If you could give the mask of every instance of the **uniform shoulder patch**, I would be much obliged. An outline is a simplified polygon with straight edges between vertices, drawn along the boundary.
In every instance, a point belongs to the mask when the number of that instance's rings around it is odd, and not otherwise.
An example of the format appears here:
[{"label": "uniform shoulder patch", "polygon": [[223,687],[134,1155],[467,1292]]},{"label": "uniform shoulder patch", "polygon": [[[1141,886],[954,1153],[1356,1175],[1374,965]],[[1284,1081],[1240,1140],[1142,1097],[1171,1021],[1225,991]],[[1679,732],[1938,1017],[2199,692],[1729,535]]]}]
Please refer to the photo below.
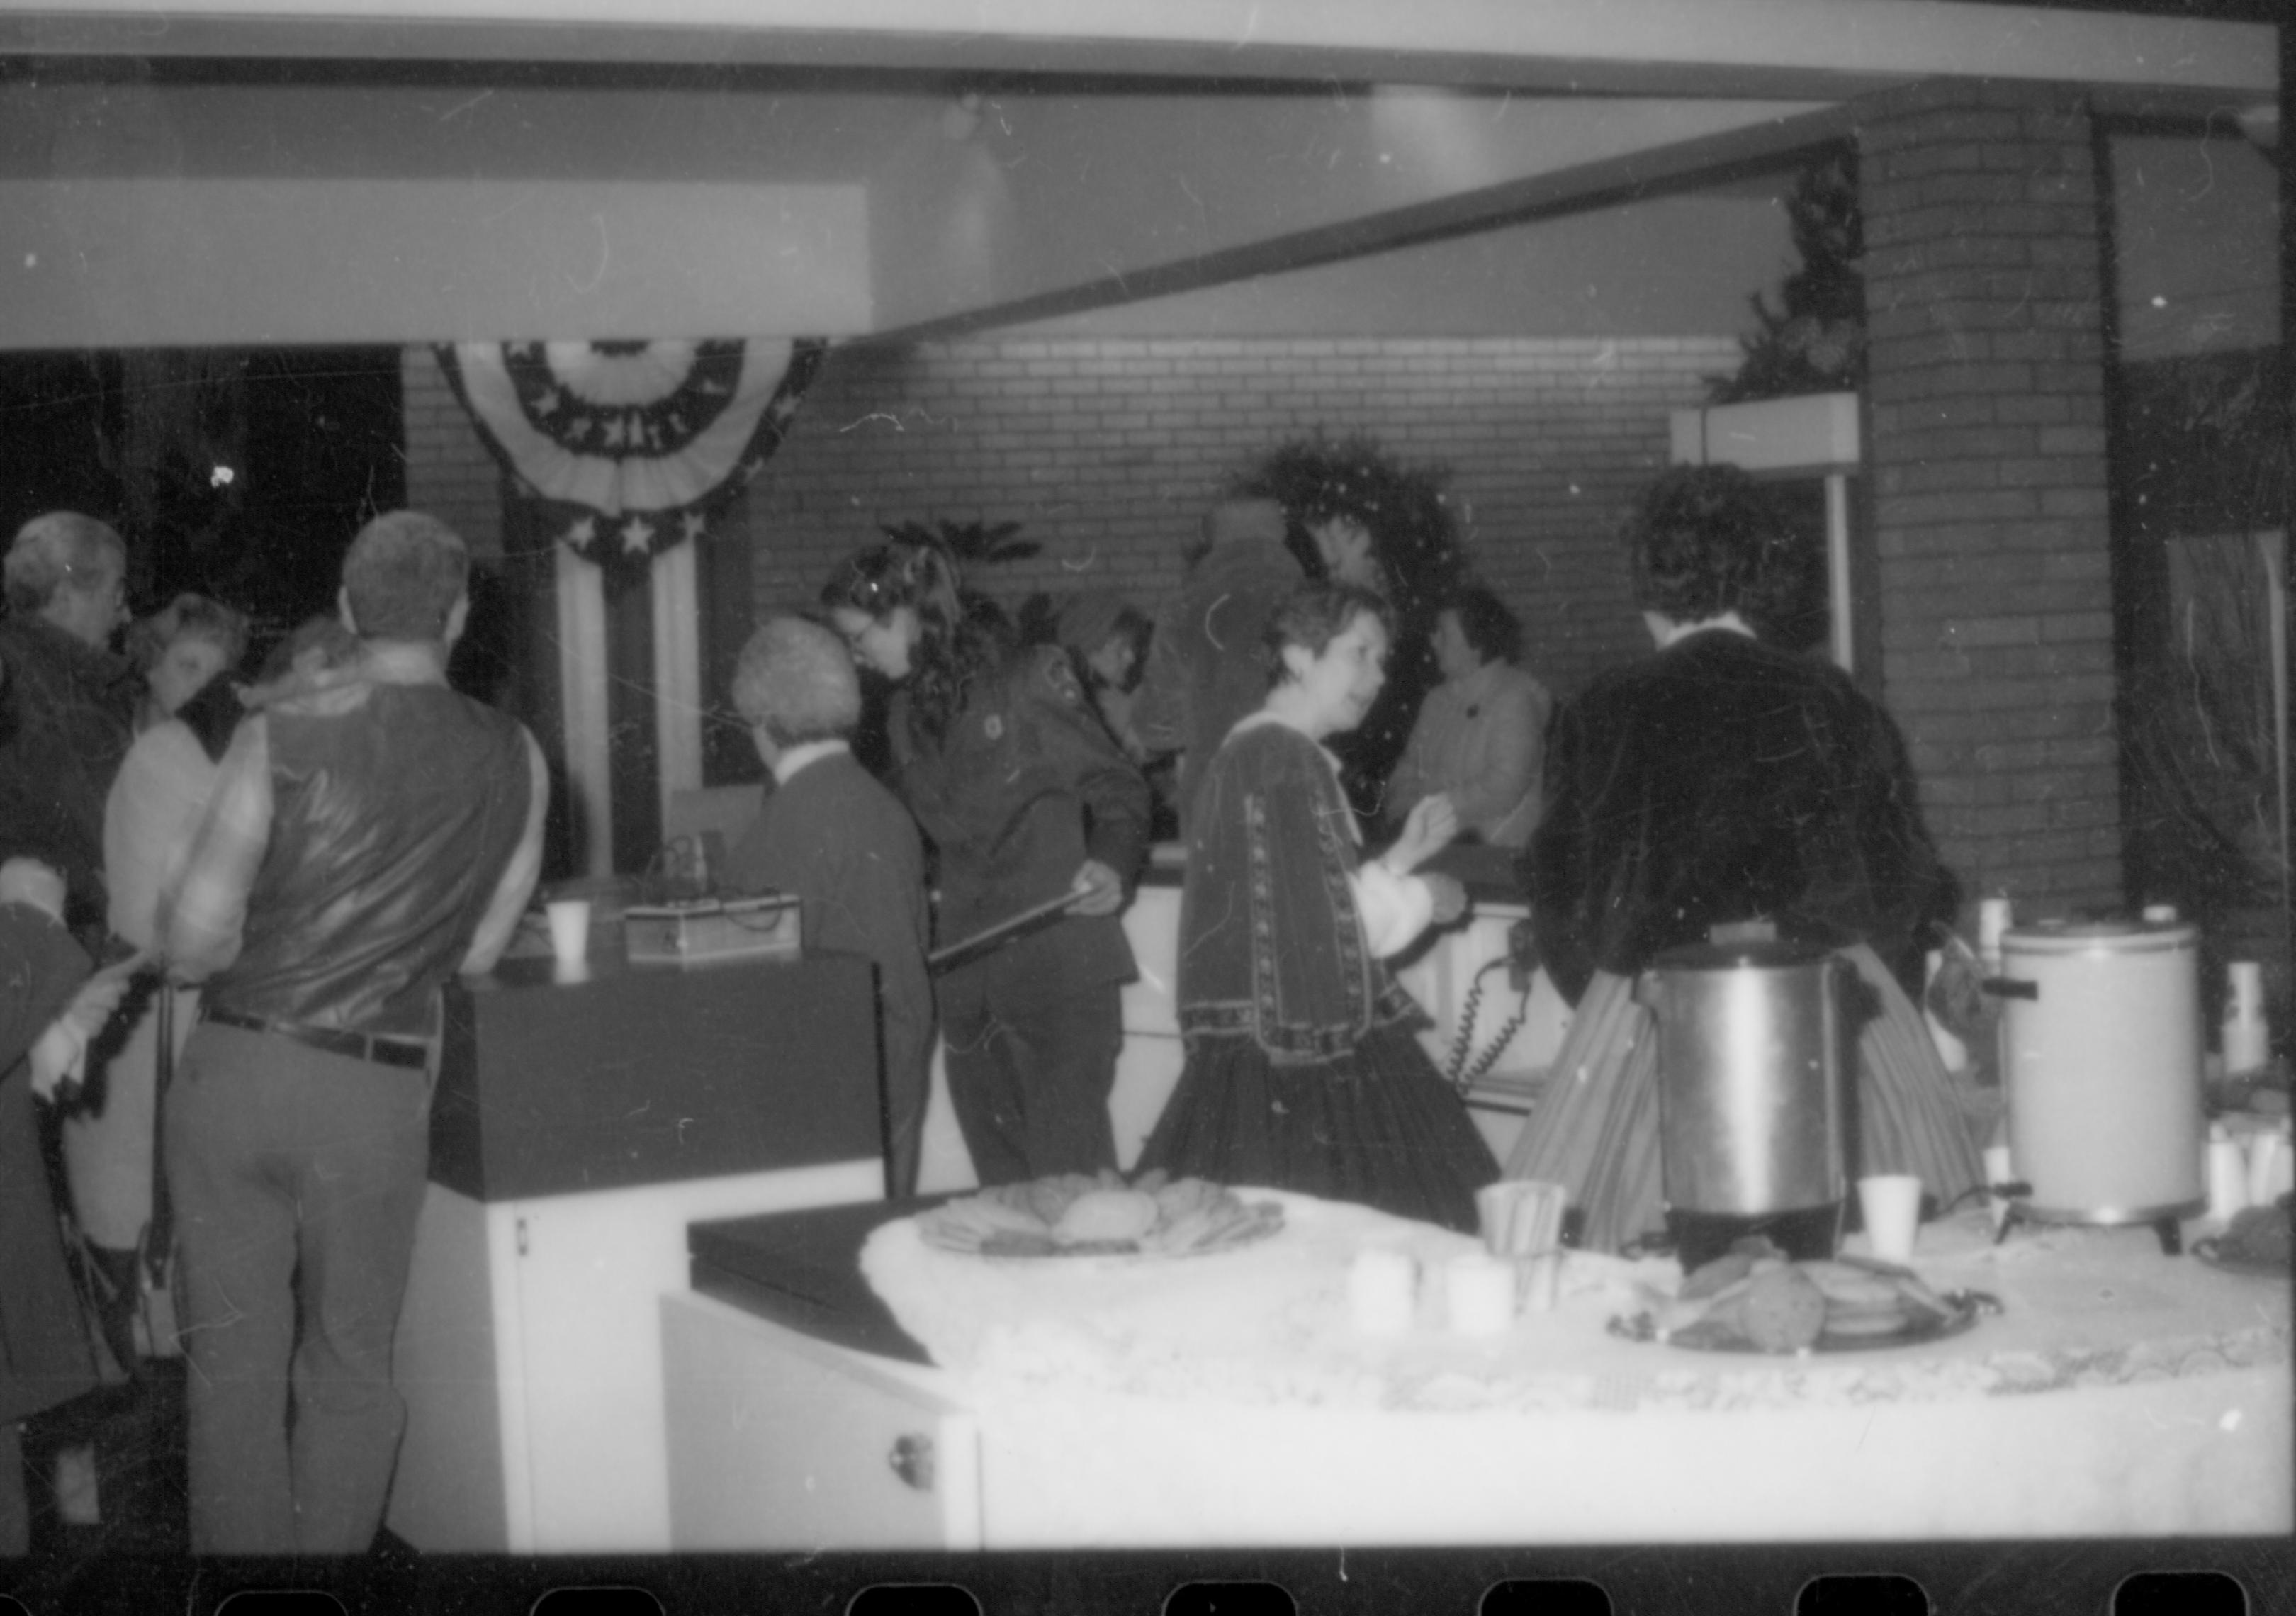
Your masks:
[{"label": "uniform shoulder patch", "polygon": [[1040,686],[1067,706],[1079,708],[1085,704],[1086,695],[1072,660],[1065,650],[1056,645],[1040,647],[1035,654],[1037,664],[1034,676]]}]

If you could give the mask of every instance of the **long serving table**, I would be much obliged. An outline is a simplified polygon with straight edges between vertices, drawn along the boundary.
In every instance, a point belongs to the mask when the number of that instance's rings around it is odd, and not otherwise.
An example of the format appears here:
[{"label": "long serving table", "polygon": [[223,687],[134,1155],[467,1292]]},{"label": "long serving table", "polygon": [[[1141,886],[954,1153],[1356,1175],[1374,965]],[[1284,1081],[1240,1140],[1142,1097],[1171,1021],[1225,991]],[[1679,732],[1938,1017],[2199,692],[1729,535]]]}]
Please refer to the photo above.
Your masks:
[{"label": "long serving table", "polygon": [[1029,1269],[932,1251],[896,1224],[869,1244],[871,1267],[955,1367],[939,1366],[860,1273],[863,1244],[908,1207],[856,1208],[700,1225],[692,1233],[693,1289],[661,1300],[673,1544],[691,1549],[944,1548],[1584,1544],[2284,1536],[2292,1528],[2289,1286],[2163,1255],[2150,1230],[2022,1229],[1995,1248],[1979,1211],[1927,1229],[1919,1267],[1936,1285],[1990,1291],[2005,1308],[1959,1336],[1919,1346],[1788,1358],[1697,1353],[1607,1333],[1636,1274],[1614,1259],[1578,1259],[1563,1305],[1489,1342],[1447,1335],[1432,1312],[1408,1336],[1370,1349],[1347,1338],[1343,1274],[1349,1252],[1365,1243],[1403,1243],[1432,1272],[1462,1238],[1352,1207],[1287,1196],[1283,1235],[1219,1257]]},{"label": "long serving table", "polygon": [[883,1182],[873,981],[867,962],[849,957],[631,968],[610,947],[594,964],[570,972],[545,959],[507,961],[491,979],[452,989],[432,1121],[431,1163],[393,1366],[409,1414],[386,1523],[419,1550],[586,1553],[661,1551],[670,1544],[657,1299],[685,1284],[687,1226],[697,1220],[882,1198]]}]

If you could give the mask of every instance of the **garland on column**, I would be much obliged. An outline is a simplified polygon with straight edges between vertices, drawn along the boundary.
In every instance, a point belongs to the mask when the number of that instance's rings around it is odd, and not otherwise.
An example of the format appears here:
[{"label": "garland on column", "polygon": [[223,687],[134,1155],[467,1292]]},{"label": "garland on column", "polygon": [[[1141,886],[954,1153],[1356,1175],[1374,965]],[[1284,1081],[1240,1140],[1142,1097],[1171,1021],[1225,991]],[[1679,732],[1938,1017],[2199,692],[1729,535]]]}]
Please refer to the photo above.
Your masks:
[{"label": "garland on column", "polygon": [[439,345],[438,363],[484,442],[524,496],[544,504],[544,525],[573,551],[603,569],[607,588],[615,593],[646,578],[653,556],[700,536],[776,451],[828,349],[823,339],[512,342]]}]

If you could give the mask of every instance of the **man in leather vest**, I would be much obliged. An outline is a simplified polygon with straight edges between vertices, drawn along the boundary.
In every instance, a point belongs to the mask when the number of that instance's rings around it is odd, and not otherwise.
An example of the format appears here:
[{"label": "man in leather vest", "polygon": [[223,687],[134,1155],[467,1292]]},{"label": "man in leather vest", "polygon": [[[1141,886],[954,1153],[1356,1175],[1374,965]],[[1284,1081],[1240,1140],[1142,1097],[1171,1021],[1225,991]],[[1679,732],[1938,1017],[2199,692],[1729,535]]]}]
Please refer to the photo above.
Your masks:
[{"label": "man in leather vest", "polygon": [[168,1100],[163,1154],[178,1219],[193,1547],[201,1554],[338,1555],[367,1552],[380,1526],[406,1410],[390,1380],[390,1352],[428,1169],[428,1120],[440,988],[450,973],[486,972],[507,944],[537,875],[548,783],[538,748],[519,723],[447,688],[446,663],[468,613],[465,546],[435,518],[399,511],[375,518],[355,538],[343,566],[342,612],[363,643],[357,666],[275,698],[236,732],[208,817],[160,915],[160,935],[172,970],[207,983],[201,1015]]}]

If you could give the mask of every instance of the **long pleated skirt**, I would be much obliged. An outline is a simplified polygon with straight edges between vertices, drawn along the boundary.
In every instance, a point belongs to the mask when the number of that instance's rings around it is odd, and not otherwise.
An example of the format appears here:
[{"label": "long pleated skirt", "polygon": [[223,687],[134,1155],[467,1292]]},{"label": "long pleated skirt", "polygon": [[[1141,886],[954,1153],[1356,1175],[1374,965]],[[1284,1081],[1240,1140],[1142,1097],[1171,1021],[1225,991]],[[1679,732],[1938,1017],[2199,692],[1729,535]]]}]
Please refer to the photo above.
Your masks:
[{"label": "long pleated skirt", "polygon": [[[1616,1251],[1630,1241],[1664,1232],[1655,1023],[1649,1012],[1633,1001],[1631,980],[1597,972],[1578,1006],[1545,1088],[1505,1167],[1505,1178],[1545,1180],[1566,1186],[1581,1219],[1579,1243],[1587,1250]],[[1981,1153],[1920,1013],[1870,947],[1857,945],[1840,951],[1880,997],[1881,1013],[1861,1028],[1857,1054],[1857,1138],[1850,1152],[1853,1174],[1907,1173],[1918,1175],[1936,1205],[1947,1204],[1981,1182]]]},{"label": "long pleated skirt", "polygon": [[1456,1091],[1445,1082],[1409,1029],[1392,1026],[1374,1029],[1348,1054],[1327,1060],[1277,1065],[1249,1038],[1192,1038],[1183,1074],[1137,1165],[1226,1184],[1267,1186],[1357,1203],[1472,1234],[1478,1227],[1474,1193],[1498,1177],[1498,1164]]}]

